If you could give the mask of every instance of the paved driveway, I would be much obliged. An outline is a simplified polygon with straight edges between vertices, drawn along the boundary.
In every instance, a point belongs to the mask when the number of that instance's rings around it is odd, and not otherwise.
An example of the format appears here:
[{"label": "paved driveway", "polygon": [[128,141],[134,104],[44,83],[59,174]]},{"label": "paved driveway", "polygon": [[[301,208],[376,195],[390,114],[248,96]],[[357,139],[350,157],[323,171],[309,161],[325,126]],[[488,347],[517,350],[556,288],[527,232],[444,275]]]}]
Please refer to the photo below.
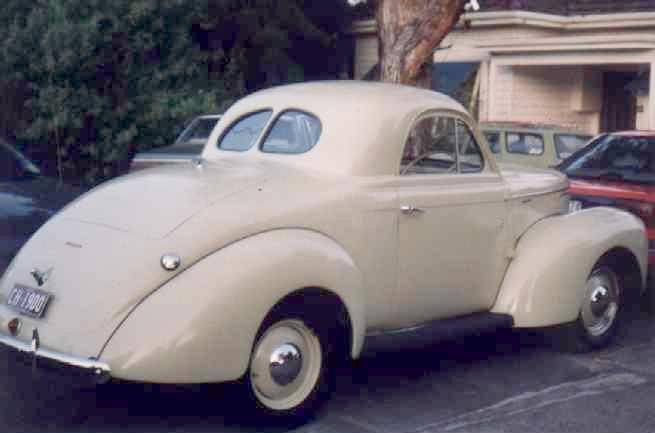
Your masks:
[{"label": "paved driveway", "polygon": [[[561,354],[548,349],[537,336],[527,333],[505,333],[438,345],[429,349],[386,353],[370,353],[354,367],[340,372],[333,398],[316,418],[294,429],[304,433],[350,432],[354,433],[511,432],[655,432],[655,320],[644,313],[635,313],[636,319],[622,328],[618,343],[604,351],[585,355]],[[13,364],[0,351],[0,431],[15,432],[65,431],[120,432],[278,432],[294,430],[291,425],[262,423],[244,411],[230,386],[174,387],[131,384],[109,385],[100,392],[73,388],[49,379],[30,380],[30,367]]]}]

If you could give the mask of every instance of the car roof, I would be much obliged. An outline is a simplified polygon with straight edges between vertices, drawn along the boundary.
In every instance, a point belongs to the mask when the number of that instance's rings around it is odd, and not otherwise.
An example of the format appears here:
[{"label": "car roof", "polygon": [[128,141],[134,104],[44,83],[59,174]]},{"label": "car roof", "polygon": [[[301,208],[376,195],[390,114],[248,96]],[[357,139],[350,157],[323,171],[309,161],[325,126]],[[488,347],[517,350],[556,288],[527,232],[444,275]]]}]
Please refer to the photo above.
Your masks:
[{"label": "car roof", "polygon": [[646,137],[655,137],[655,131],[639,130],[634,130],[632,131],[620,131],[608,133],[609,135],[622,136]]},{"label": "car roof", "polygon": [[484,122],[480,122],[480,128],[483,130],[502,130],[525,131],[531,131],[535,132],[539,131],[546,132],[565,133],[586,136],[590,136],[594,135],[572,127],[568,127],[559,125],[512,121],[486,121]]},{"label": "car roof", "polygon": [[209,138],[209,143],[217,143],[220,136],[226,128],[245,115],[267,109],[274,111],[269,123],[281,112],[287,110],[299,110],[312,114],[321,120],[322,132],[318,143],[308,152],[298,155],[284,155],[262,154],[255,147],[246,152],[232,152],[220,150],[210,145],[206,146],[202,157],[209,159],[228,157],[237,158],[247,155],[271,159],[282,159],[287,162],[307,166],[322,170],[346,174],[367,175],[395,174],[398,169],[403,146],[412,123],[422,113],[432,110],[443,110],[452,112],[465,119],[471,119],[464,107],[450,97],[434,91],[407,86],[393,84],[343,80],[339,81],[321,81],[281,86],[259,91],[240,100],[226,111]]}]

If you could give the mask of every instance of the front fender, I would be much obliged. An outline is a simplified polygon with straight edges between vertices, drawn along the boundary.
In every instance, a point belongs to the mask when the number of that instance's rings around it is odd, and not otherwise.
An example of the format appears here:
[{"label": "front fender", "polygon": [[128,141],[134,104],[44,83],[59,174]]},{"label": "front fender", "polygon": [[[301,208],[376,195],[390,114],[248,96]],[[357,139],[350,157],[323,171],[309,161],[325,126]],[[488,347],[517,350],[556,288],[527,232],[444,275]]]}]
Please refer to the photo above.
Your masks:
[{"label": "front fender", "polygon": [[647,243],[643,223],[633,215],[616,209],[600,207],[565,215],[546,218],[533,226],[522,236],[517,245],[513,260],[508,268],[492,312],[512,315],[516,327],[541,327],[570,322],[578,318],[586,281],[595,265],[604,254],[616,248],[627,249],[635,256],[639,264],[643,283],[647,269]]},{"label": "front fender", "polygon": [[233,243],[208,256],[180,274],[142,301],[128,316],[108,340],[98,358],[112,366],[112,376],[122,379],[163,383],[203,383],[228,381],[238,379],[246,372],[252,348],[260,325],[273,306],[290,293],[306,287],[317,287],[331,291],[341,298],[349,314],[352,328],[352,355],[357,356],[360,352],[365,332],[364,297],[361,274],[347,252],[333,240],[319,233],[301,229],[281,229],[261,233]]}]

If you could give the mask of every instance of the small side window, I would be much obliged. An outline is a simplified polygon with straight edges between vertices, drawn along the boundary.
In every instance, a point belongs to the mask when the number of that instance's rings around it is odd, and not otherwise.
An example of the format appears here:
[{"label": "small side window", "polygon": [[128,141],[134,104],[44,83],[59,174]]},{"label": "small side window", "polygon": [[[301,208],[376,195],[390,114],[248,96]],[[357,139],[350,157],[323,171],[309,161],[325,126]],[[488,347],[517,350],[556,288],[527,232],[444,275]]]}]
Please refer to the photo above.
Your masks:
[{"label": "small side window", "polygon": [[218,144],[218,149],[233,151],[247,151],[254,145],[261,134],[269,119],[272,113],[271,109],[247,115],[238,120],[230,126],[227,132],[223,136]]},{"label": "small side window", "polygon": [[496,132],[493,132],[487,131],[482,133],[484,134],[484,135],[489,144],[491,151],[496,154],[500,153],[501,149],[500,144],[500,133]]},{"label": "small side window", "polygon": [[508,132],[506,136],[507,138],[507,150],[509,153],[530,155],[542,155],[544,152],[544,140],[542,135],[531,133]]},{"label": "small side window", "polygon": [[582,148],[590,141],[592,137],[583,135],[571,134],[555,134],[555,145],[558,157],[561,159],[566,159],[574,153]]},{"label": "small side window", "polygon": [[410,133],[406,142],[401,162],[400,175],[423,174],[434,174],[457,173],[456,130],[454,118],[434,116],[421,119],[416,123]]},{"label": "small side window", "polygon": [[478,145],[474,137],[467,124],[461,120],[457,120],[457,137],[459,164],[459,171],[462,173],[473,173],[482,171],[483,167],[483,158]]},{"label": "small side window", "polygon": [[308,151],[315,146],[321,136],[322,126],[320,120],[316,117],[310,114],[298,111],[289,110],[282,113],[275,121],[262,144],[261,149],[263,152],[285,154],[300,154]]}]

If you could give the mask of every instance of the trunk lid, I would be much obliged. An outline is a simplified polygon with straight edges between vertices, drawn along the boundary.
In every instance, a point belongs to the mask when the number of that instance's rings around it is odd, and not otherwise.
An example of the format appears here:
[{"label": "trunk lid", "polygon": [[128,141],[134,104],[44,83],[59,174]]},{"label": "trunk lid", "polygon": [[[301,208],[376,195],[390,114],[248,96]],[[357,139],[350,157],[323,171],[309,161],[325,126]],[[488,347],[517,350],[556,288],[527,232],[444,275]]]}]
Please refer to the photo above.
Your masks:
[{"label": "trunk lid", "polygon": [[[22,248],[0,281],[0,331],[6,333],[6,322],[14,317],[19,317],[23,324],[19,338],[29,340],[33,329],[38,329],[43,346],[74,355],[89,357],[96,356],[104,343],[128,312],[145,296],[171,277],[158,264],[160,249],[158,241],[148,241],[114,228],[55,217],[43,226]],[[53,295],[41,320],[20,315],[6,305],[9,293],[16,284],[42,290]],[[36,269],[49,275],[41,287],[30,273]]]},{"label": "trunk lid", "polygon": [[217,201],[236,193],[267,178],[263,171],[248,165],[242,165],[237,168],[226,162],[220,163],[205,163],[200,167],[190,164],[164,166],[120,177],[96,188],[67,207],[60,214],[61,218],[108,227],[147,238],[156,239],[163,238],[181,224]]},{"label": "trunk lid", "polygon": [[[23,324],[19,338],[28,342],[33,329],[38,329],[42,345],[47,348],[83,357],[95,357],[120,323],[142,300],[192,263],[195,256],[189,252],[203,240],[185,235],[182,239],[173,235],[175,229],[216,202],[227,203],[227,196],[236,194],[248,187],[280,174],[280,170],[257,164],[235,164],[224,162],[218,164],[208,163],[199,168],[192,165],[181,167],[164,167],[120,178],[85,195],[51,219],[25,244],[0,281],[0,333],[7,333],[7,321],[19,316]],[[12,289],[17,284],[42,290],[52,295],[44,316],[39,319],[22,316],[5,304]],[[175,252],[186,259],[177,272],[165,272],[160,265],[161,254]],[[50,274],[47,280],[41,287],[31,275],[33,269]],[[204,224],[218,223],[222,220],[209,218]],[[203,233],[200,227],[193,233]],[[230,234],[226,233],[226,243]]]}]

